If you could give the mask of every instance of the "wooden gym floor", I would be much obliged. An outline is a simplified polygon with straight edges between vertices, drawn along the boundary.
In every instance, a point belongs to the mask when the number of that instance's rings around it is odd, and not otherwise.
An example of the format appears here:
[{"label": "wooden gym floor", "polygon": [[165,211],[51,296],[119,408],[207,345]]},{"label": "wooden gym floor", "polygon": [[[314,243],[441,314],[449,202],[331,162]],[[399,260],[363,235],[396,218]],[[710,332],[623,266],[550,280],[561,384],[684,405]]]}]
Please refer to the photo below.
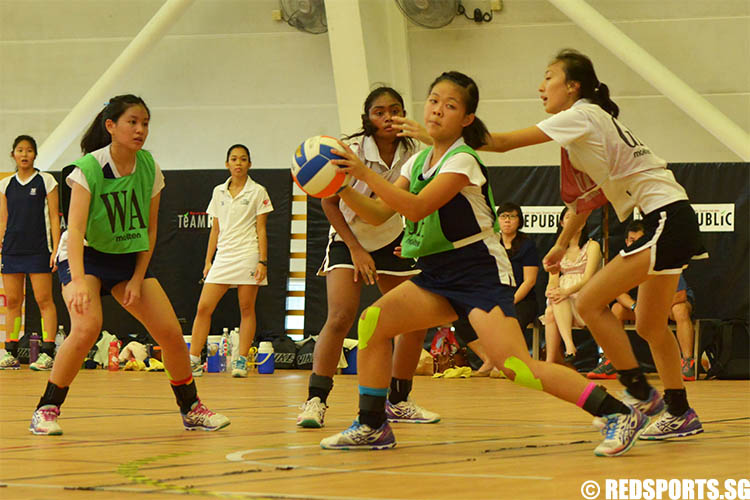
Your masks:
[{"label": "wooden gym floor", "polygon": [[[583,410],[505,381],[485,378],[443,380],[417,376],[413,396],[422,405],[441,414],[444,420],[434,425],[394,424],[398,445],[394,450],[363,452],[330,451],[319,449],[319,440],[350,425],[356,410],[356,376],[337,376],[324,429],[311,430],[294,427],[298,407],[305,397],[309,371],[277,371],[272,375],[251,374],[248,379],[231,379],[227,374],[208,374],[198,380],[199,394],[211,409],[227,414],[233,421],[227,429],[213,433],[184,431],[164,373],[81,371],[71,389],[60,419],[64,436],[32,436],[28,431],[29,418],[46,383],[47,374],[30,372],[26,366],[21,371],[0,371],[0,499],[142,499],[173,498],[178,494],[208,498],[343,499],[580,499],[583,481],[626,478],[643,479],[715,478],[720,480],[750,478],[750,381],[700,381],[687,384],[691,403],[697,408],[706,430],[705,434],[669,442],[640,442],[627,454],[616,459],[595,457],[592,451],[601,439]],[[620,391],[617,381],[603,382],[611,390]]]}]

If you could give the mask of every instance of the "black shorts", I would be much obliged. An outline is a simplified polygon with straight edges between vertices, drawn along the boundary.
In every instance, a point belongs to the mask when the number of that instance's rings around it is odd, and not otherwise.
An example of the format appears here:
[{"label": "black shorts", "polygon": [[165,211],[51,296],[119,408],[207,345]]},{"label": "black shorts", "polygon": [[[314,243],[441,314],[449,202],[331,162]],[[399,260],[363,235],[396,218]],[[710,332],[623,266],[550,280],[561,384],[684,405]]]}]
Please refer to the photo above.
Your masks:
[{"label": "black shorts", "polygon": [[21,273],[26,274],[51,273],[50,261],[51,253],[31,255],[11,255],[3,254],[0,269],[2,274],[14,274]]},{"label": "black shorts", "polygon": [[[402,235],[399,235],[397,238],[387,245],[370,253],[375,265],[377,274],[383,274],[399,276],[410,276],[418,274],[420,271],[416,268],[414,259],[408,258],[401,258],[393,254],[396,247],[400,245]],[[327,272],[339,268],[354,269],[354,267],[348,246],[344,243],[340,241],[333,241],[333,234],[329,239],[325,257],[323,262],[317,273],[318,276],[325,276]]]},{"label": "black shorts", "polygon": [[[129,281],[132,277],[136,263],[137,253],[117,254],[112,254],[100,252],[90,247],[84,247],[84,271],[86,275],[92,275],[100,279],[101,283],[100,295],[104,296],[110,294],[113,287],[122,282]],[[67,285],[72,280],[68,260],[58,261],[58,276],[62,285]],[[143,279],[154,277],[148,268]]]},{"label": "black shorts", "polygon": [[645,234],[620,252],[620,256],[627,257],[650,248],[651,256],[649,274],[680,274],[688,265],[690,259],[703,259],[708,258],[708,253],[703,245],[697,217],[690,204],[687,200],[682,200],[667,205],[644,215],[643,221],[645,228]]}]

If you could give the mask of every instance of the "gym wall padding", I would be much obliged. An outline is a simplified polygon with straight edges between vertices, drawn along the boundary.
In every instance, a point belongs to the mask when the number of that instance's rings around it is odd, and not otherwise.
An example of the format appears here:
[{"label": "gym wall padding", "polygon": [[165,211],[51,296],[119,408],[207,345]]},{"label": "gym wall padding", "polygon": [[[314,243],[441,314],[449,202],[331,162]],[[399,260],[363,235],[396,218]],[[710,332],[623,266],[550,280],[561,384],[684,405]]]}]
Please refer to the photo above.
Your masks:
[{"label": "gym wall padding", "polygon": [[[685,272],[685,277],[696,296],[695,318],[748,319],[748,305],[750,301],[748,277],[750,273],[748,262],[749,243],[748,236],[748,198],[748,163],[712,163],[708,164],[675,164],[670,166],[676,178],[685,188],[692,204],[734,204],[734,232],[702,232],[704,243],[711,257],[704,261],[694,261]],[[521,205],[542,206],[562,206],[559,194],[559,166],[541,166],[537,167],[492,167],[488,169],[495,202],[513,201]],[[323,259],[328,230],[328,225],[318,200],[308,199],[308,220],[305,334],[317,334],[325,321],[326,313],[325,279],[314,275]],[[609,208],[609,241],[610,255],[615,255],[624,245],[626,222],[620,224],[613,210]],[[589,235],[601,242],[602,209],[598,209],[592,214],[588,222]],[[553,244],[555,235],[551,233],[528,235],[535,241],[541,258]],[[535,287],[540,313],[544,310],[544,292],[547,281],[547,273],[541,271]],[[365,287],[359,310],[373,302],[378,295],[374,287]]]},{"label": "gym wall padding", "polygon": [[[192,324],[201,290],[200,283],[210,229],[207,225],[206,210],[214,187],[228,179],[227,171],[222,169],[210,170],[164,171],[166,187],[162,193],[159,215],[159,227],[156,248],[150,267],[151,271],[160,282],[171,302],[185,335],[190,335]],[[291,219],[291,179],[287,169],[250,169],[251,178],[266,188],[275,209],[269,215],[267,224],[268,242],[268,286],[260,288],[256,302],[257,334],[284,331],[286,293],[289,264],[289,239]],[[146,330],[110,297],[103,297],[104,329],[117,334],[142,333]],[[236,289],[230,289],[219,304],[212,318],[211,334],[220,333],[222,328],[239,326],[240,318]],[[69,318],[60,294],[59,283],[55,275],[53,289],[58,312],[58,322],[69,329]],[[27,307],[26,318],[30,329],[39,324],[39,312],[35,304],[31,308]],[[61,203],[66,219],[70,190],[63,184],[61,188]],[[33,303],[30,294],[27,304]]]}]

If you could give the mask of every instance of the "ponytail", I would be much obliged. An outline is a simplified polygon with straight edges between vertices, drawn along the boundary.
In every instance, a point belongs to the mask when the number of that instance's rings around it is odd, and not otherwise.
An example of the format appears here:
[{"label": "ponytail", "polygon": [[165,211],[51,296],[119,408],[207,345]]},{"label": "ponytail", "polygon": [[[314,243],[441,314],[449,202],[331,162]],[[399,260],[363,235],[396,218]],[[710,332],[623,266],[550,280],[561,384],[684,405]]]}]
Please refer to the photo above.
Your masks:
[{"label": "ponytail", "polygon": [[113,97],[98,114],[84,135],[81,141],[80,146],[83,153],[87,154],[107,146],[111,143],[111,136],[107,130],[105,124],[107,120],[117,121],[126,110],[133,106],[140,105],[144,107],[150,117],[150,111],[144,101],[140,97],[130,94]]},{"label": "ponytail", "polygon": [[479,94],[478,87],[472,78],[462,73],[455,71],[451,71],[443,73],[435,79],[430,86],[430,93],[435,85],[442,81],[448,80],[463,90],[466,113],[475,115],[471,124],[463,128],[462,136],[467,145],[474,149],[477,149],[486,144],[489,136],[489,132],[486,126],[476,115],[476,111],[479,101]]},{"label": "ponytail", "polygon": [[590,100],[599,106],[610,115],[616,118],[619,114],[619,108],[615,102],[611,100],[609,89],[606,84],[600,82],[597,77],[592,62],[588,57],[573,49],[563,49],[558,53],[553,62],[562,62],[564,69],[567,81],[575,81],[580,83],[580,98],[585,98]]}]

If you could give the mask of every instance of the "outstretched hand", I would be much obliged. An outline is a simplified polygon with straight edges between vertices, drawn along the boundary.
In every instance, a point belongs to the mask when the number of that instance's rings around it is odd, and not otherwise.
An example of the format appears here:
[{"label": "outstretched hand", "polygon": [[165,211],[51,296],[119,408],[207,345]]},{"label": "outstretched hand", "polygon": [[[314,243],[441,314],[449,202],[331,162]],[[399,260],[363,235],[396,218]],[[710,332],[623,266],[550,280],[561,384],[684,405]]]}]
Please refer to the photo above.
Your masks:
[{"label": "outstretched hand", "polygon": [[548,252],[543,259],[543,264],[544,268],[547,272],[554,273],[560,273],[560,262],[565,255],[566,249],[556,243]]},{"label": "outstretched hand", "polygon": [[411,137],[425,144],[431,145],[433,141],[432,137],[427,132],[424,126],[413,120],[405,117],[395,116],[393,118],[393,127],[401,131],[397,135],[400,137]]}]

